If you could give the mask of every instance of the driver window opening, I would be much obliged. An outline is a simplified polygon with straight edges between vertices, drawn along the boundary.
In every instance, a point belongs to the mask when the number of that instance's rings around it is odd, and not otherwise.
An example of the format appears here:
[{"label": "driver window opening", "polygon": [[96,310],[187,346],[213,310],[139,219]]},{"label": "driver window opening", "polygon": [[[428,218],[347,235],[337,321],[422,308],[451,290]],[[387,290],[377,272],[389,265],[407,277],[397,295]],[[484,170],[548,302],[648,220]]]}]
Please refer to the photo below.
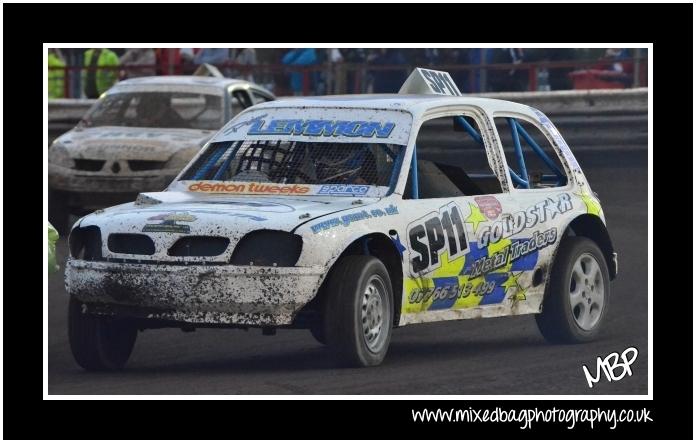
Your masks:
[{"label": "driver window opening", "polygon": [[485,147],[484,147],[479,126],[473,118],[465,116],[450,116],[427,120],[421,127],[416,142],[417,172],[417,191],[413,185],[414,174],[412,161],[403,195],[403,199],[415,199],[471,196],[502,193],[502,189],[499,180],[490,167]]}]

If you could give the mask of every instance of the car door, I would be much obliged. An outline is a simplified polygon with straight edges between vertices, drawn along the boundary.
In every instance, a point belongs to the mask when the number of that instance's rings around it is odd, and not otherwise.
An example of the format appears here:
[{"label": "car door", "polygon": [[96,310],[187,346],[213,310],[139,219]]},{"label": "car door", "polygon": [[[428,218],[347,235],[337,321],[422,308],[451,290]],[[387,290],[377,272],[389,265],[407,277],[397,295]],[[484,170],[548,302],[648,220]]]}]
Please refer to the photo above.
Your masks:
[{"label": "car door", "polygon": [[[403,193],[405,212],[413,216],[402,235],[405,240],[404,298],[402,302],[402,314],[419,317],[454,318],[453,314],[474,308],[506,304],[506,295],[513,292],[511,274],[514,265],[506,261],[506,242],[501,233],[505,227],[504,214],[513,214],[519,211],[519,206],[509,192],[507,175],[493,168],[502,164],[500,147],[494,138],[482,138],[480,129],[486,114],[470,110],[461,110],[424,121],[416,139],[415,153]],[[414,161],[418,166],[414,173]]]}]

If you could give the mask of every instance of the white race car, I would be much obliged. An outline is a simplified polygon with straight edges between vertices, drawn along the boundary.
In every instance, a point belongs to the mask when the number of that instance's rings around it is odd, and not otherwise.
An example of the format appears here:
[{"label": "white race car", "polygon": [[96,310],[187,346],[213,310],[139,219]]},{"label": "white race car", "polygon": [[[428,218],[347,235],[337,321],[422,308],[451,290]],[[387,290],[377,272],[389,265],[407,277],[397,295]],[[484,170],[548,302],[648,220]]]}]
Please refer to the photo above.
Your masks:
[{"label": "white race car", "polygon": [[120,368],[126,363],[139,330],[158,327],[260,327],[269,335],[279,327],[309,328],[343,365],[375,366],[385,359],[393,327],[415,323],[535,313],[541,333],[553,342],[583,342],[595,338],[606,315],[611,281],[617,274],[617,261],[600,204],[576,160],[556,128],[542,112],[525,105],[505,101],[461,96],[448,74],[419,68],[409,77],[399,94],[313,97],[269,102],[247,109],[220,131],[163,192],[139,194],[135,202],[98,211],[79,220],[72,229],[65,285],[70,296],[69,335],[74,357],[82,367],[92,370]]},{"label": "white race car", "polygon": [[255,104],[276,99],[271,92],[246,80],[192,76],[159,76],[135,78],[120,82],[106,92],[87,113],[75,128],[56,139],[49,149],[49,219],[60,232],[68,231],[70,214],[83,215],[96,209],[133,200],[139,192],[164,190],[170,182],[220,128],[242,110]]}]

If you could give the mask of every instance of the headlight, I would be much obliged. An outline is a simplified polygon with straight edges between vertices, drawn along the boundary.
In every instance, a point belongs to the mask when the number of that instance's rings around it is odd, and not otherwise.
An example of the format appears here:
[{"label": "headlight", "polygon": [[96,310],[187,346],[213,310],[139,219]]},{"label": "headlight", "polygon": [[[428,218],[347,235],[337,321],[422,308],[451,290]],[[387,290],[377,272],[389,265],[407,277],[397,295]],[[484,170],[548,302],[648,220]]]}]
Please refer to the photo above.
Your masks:
[{"label": "headlight", "polygon": [[301,253],[303,241],[301,236],[282,231],[268,230],[258,230],[246,234],[239,242],[236,246],[230,261],[231,265],[248,266],[276,266],[287,267],[294,266],[297,262]]},{"label": "headlight", "polygon": [[67,149],[62,145],[56,142],[49,148],[48,155],[48,162],[56,165],[68,168],[74,168],[74,161],[71,157]]},{"label": "headlight", "polygon": [[84,260],[97,261],[102,259],[102,245],[100,229],[96,226],[87,226],[85,227],[76,227],[71,232],[68,239],[71,257]]}]

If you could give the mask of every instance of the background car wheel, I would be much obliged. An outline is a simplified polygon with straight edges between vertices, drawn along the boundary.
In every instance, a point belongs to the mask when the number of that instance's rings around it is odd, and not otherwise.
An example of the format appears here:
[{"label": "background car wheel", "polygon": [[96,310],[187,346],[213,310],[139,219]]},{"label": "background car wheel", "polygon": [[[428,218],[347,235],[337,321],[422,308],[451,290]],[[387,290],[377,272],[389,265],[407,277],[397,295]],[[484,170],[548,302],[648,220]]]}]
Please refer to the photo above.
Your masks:
[{"label": "background car wheel", "polygon": [[48,219],[62,237],[68,234],[71,227],[69,223],[70,217],[70,211],[68,205],[67,193],[49,189],[49,196],[48,200],[49,204],[48,209]]},{"label": "background car wheel", "polygon": [[324,313],[324,328],[327,344],[332,354],[339,363],[348,366],[371,366],[380,364],[386,355],[390,340],[393,321],[393,301],[392,288],[388,273],[382,261],[370,256],[347,256],[337,262],[330,273],[326,287],[327,297]]},{"label": "background car wheel", "polygon": [[83,313],[80,302],[71,297],[69,307],[68,329],[70,346],[76,362],[85,369],[92,371],[120,369],[125,365],[132,351],[137,335],[137,329],[126,321],[91,315]]},{"label": "background car wheel", "polygon": [[541,313],[536,315],[537,324],[544,337],[552,343],[582,343],[595,339],[606,316],[610,294],[609,276],[607,264],[599,247],[590,239],[583,237],[567,237],[561,244],[555,259]]}]

